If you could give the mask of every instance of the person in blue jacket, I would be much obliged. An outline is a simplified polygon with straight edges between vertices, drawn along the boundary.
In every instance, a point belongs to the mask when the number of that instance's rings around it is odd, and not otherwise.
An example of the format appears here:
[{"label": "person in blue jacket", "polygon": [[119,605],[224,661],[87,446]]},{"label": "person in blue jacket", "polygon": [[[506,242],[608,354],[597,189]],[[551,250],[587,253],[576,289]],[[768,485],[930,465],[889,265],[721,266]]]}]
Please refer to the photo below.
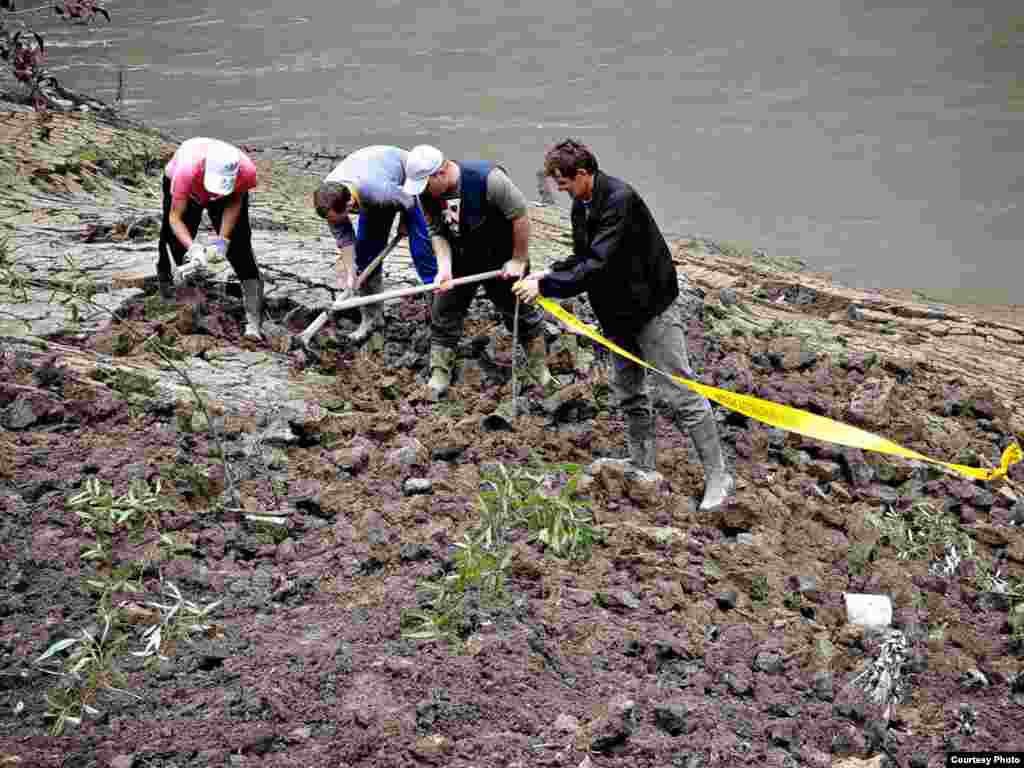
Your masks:
[{"label": "person in blue jacket", "polygon": [[[339,290],[352,289],[357,276],[386,246],[396,213],[402,216],[400,226],[407,233],[414,266],[423,284],[432,284],[437,273],[437,263],[424,214],[416,196],[403,191],[409,152],[398,147],[377,145],[365,147],[350,154],[330,172],[314,193],[313,202],[318,215],[326,220],[334,236],[338,250],[336,266]],[[360,326],[349,336],[354,341],[363,341],[381,324],[382,310],[381,303],[362,306]],[[364,282],[360,289],[360,295],[372,295],[381,291],[383,280],[382,264]],[[358,214],[358,228],[353,228],[350,214]]]}]

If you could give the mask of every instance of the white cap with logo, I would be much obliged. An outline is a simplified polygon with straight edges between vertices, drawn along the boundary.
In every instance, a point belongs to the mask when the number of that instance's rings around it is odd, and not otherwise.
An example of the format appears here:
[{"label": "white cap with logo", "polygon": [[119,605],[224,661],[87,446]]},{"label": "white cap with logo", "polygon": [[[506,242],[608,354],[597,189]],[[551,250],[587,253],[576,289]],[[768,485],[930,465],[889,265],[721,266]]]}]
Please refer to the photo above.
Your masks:
[{"label": "white cap with logo", "polygon": [[237,148],[225,142],[214,140],[208,146],[206,155],[204,177],[204,186],[207,191],[219,195],[228,195],[234,190],[240,166],[241,153]]},{"label": "white cap with logo", "polygon": [[403,186],[403,191],[411,195],[418,195],[422,193],[428,182],[429,177],[440,170],[444,163],[444,156],[437,148],[427,145],[417,145],[409,153],[406,165],[406,180]]}]

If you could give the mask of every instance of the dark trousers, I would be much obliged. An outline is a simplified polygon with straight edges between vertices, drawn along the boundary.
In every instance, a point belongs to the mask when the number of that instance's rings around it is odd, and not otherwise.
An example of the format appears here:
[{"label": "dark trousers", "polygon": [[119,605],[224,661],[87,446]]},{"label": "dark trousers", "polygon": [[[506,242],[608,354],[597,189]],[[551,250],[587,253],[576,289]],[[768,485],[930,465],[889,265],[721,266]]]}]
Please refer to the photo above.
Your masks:
[{"label": "dark trousers", "polygon": [[[446,292],[433,294],[431,313],[431,342],[450,349],[456,348],[463,332],[464,322],[470,306],[482,284],[486,295],[500,312],[509,332],[513,330],[516,299],[511,289],[515,281],[510,279],[495,278],[487,281],[458,286]],[[543,314],[538,306],[520,303],[518,329],[520,342],[525,345],[542,333]],[[463,265],[453,263],[453,277],[463,277],[473,273],[465,270]],[[481,272],[501,268],[503,262],[481,268]]]},{"label": "dark trousers", "polygon": [[[241,199],[241,210],[232,234],[226,257],[240,280],[261,279],[254,257],[248,207],[248,192],[243,192]],[[169,216],[172,200],[170,190],[170,179],[163,175],[163,213],[158,250],[157,274],[168,280],[171,274],[171,257],[176,265],[181,266],[187,250],[180,242],[170,226]],[[190,234],[194,238],[201,222],[203,207],[190,198],[182,220]],[[207,208],[211,221],[219,232],[227,200],[221,199],[210,203]]]}]

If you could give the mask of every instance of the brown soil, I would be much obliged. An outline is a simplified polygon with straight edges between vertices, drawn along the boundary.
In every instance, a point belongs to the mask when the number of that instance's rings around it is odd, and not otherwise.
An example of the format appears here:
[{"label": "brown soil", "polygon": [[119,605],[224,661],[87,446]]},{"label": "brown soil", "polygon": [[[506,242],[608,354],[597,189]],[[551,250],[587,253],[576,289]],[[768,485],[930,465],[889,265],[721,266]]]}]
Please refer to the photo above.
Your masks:
[{"label": "brown soil", "polygon": [[[710,516],[696,513],[704,476],[687,438],[659,420],[659,480],[643,480],[594,459],[623,454],[624,423],[610,404],[600,350],[573,356],[566,337],[548,330],[563,391],[547,400],[527,387],[509,424],[511,350],[482,299],[465,331],[460,377],[445,404],[424,399],[425,334],[422,302],[389,307],[383,336],[358,349],[343,341],[352,317],[321,333],[322,361],[291,352],[295,403],[212,402],[237,494],[229,494],[222,461],[191,400],[132,394],[133,381],[94,373],[100,355],[116,354],[125,368],[173,380],[140,345],[126,345],[122,328],[52,339],[47,350],[4,337],[0,365],[0,766],[155,768],[206,766],[700,767],[707,766],[940,766],[951,749],[1024,751],[1024,465],[996,484],[973,483],[941,470],[783,433],[723,411],[720,429],[739,485],[731,504]],[[692,358],[703,381],[854,423],[937,459],[990,466],[1024,430],[1020,406],[1024,329],[1019,307],[961,308],[896,293],[851,291],[827,279],[685,240],[676,246],[677,263],[706,300],[688,328]],[[457,544],[482,527],[480,496],[500,467],[542,478],[544,491],[591,508],[598,537],[588,558],[561,558],[521,527],[507,532],[512,553],[501,599],[480,602],[470,590],[449,642],[408,638],[411,612],[430,607],[428,587],[459,573]],[[77,211],[40,208],[35,194],[86,190],[102,176],[128,174],[152,191],[152,162],[168,148],[158,136],[146,143],[68,115],[30,119],[9,114],[0,121],[0,135],[15,139],[0,163],[37,182],[18,199],[29,224]],[[56,641],[103,631],[96,588],[123,579],[106,601],[117,609],[111,637],[124,639],[87,700],[95,710],[54,737],[47,702],[62,681],[36,662]],[[158,332],[189,360],[242,347],[240,307],[198,290],[175,306],[135,299],[122,313],[142,337]],[[843,592],[888,594],[907,647],[901,664],[902,694],[888,713],[866,698],[852,679],[881,654],[882,635],[847,624]],[[113,534],[104,555],[93,557],[96,538],[67,502],[93,478],[124,495],[134,480],[162,481],[161,506]],[[162,583],[211,610],[209,630],[162,644],[163,661],[134,656],[157,617],[153,602],[169,604]],[[548,209],[531,210],[539,262],[565,247],[566,224]],[[268,178],[267,187],[307,217],[307,178]],[[915,550],[882,535],[871,519],[921,523]],[[962,561],[943,576],[941,530],[956,538]],[[430,480],[428,493],[411,493],[409,479]],[[299,312],[288,330],[300,331],[313,316]]]},{"label": "brown soil", "polygon": [[[421,585],[452,571],[456,541],[481,525],[477,497],[486,465],[531,466],[556,490],[567,478],[565,465],[621,452],[623,423],[601,398],[601,373],[560,369],[578,407],[545,411],[529,390],[513,431],[487,431],[482,420],[509,396],[506,348],[488,368],[475,340],[499,335],[480,301],[462,353],[470,362],[447,405],[424,401],[422,372],[384,362],[388,355],[340,346],[323,364],[335,373],[332,410],[307,419],[285,462],[271,466],[249,440],[265,425],[235,413],[225,422],[227,454],[240,488],[241,507],[217,505],[224,474],[206,433],[184,430],[183,410],[129,402],[102,383],[68,371],[46,354],[4,354],[0,409],[27,396],[39,418],[31,427],[0,432],[1,582],[5,591],[0,641],[0,760],[34,766],[581,766],[828,765],[833,758],[884,754],[898,765],[941,765],[946,749],[1024,749],[1023,646],[1009,634],[1011,602],[979,592],[975,566],[966,562],[947,578],[928,573],[941,551],[902,561],[864,515],[928,503],[952,516],[973,541],[977,557],[1011,579],[1024,576],[1024,551],[1015,492],[1024,474],[1014,467],[1011,484],[987,488],[923,467],[787,435],[726,413],[722,431],[740,483],[734,503],[712,516],[695,513],[703,476],[686,439],[661,419],[658,467],[665,481],[648,494],[611,469],[602,469],[583,491],[604,537],[586,561],[567,561],[516,529],[504,600],[470,609],[453,644],[404,638],[402,616],[422,605]],[[988,389],[959,385],[932,371],[856,357],[789,366],[768,340],[706,338],[695,320],[689,339],[705,380],[795,403],[844,420],[865,384],[893,381],[882,415],[886,435],[929,455],[996,458],[1011,437],[1013,414]],[[118,692],[101,688],[93,704],[99,712],[59,737],[49,736],[43,695],[56,681],[33,663],[51,644],[97,622],[97,598],[85,583],[131,561],[142,563],[141,591],[112,594],[123,615],[160,599],[161,577],[200,605],[221,600],[203,637],[166,646],[167,659],[152,666],[123,652],[115,663]],[[848,681],[878,652],[878,637],[846,624],[842,593],[888,593],[908,642],[904,696],[887,720],[859,702]],[[137,540],[117,535],[110,565],[81,558],[94,539],[65,502],[91,476],[124,493],[132,479],[163,477],[165,506]],[[385,340],[414,348],[423,342],[422,320],[391,309]],[[250,512],[287,515],[286,533],[274,536],[245,520]],[[170,555],[158,548],[157,531],[191,542],[192,551]],[[410,476],[432,480],[431,494],[406,496],[402,485]],[[225,316],[210,324],[236,340],[238,317]],[[148,621],[120,626],[134,649]],[[130,313],[143,333],[155,327],[140,305]],[[186,470],[205,469],[210,487],[197,487]],[[404,445],[414,449],[404,463],[391,453]],[[86,346],[101,348],[111,340],[101,333]],[[207,296],[208,317],[224,312]]]}]

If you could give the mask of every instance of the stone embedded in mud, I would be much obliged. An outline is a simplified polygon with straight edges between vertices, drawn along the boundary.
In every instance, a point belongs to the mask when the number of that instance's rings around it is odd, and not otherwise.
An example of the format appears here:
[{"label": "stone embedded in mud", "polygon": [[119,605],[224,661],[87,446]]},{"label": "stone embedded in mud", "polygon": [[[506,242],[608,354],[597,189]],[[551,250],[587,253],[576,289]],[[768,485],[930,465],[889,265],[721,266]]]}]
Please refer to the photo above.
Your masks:
[{"label": "stone embedded in mud", "polygon": [[624,694],[618,694],[609,701],[606,714],[598,718],[589,724],[589,728],[591,736],[590,747],[594,752],[603,752],[614,751],[617,747],[621,747],[629,738],[635,727],[635,702]]},{"label": "stone embedded in mud", "polygon": [[847,413],[848,418],[855,424],[871,427],[882,427],[887,426],[890,420],[890,404],[896,383],[894,379],[886,378],[879,379],[869,379],[862,384],[852,393]]},{"label": "stone embedded in mud", "polygon": [[812,686],[816,697],[820,700],[826,702],[832,702],[834,699],[834,685],[832,673],[827,671],[821,671],[814,675]]},{"label": "stone embedded in mud", "polygon": [[347,447],[335,450],[330,455],[330,460],[338,467],[355,475],[363,471],[368,467],[374,445],[365,438],[356,436]]},{"label": "stone embedded in mud", "polygon": [[39,419],[27,396],[21,396],[0,412],[0,425],[7,429],[14,430],[20,430],[36,424]]},{"label": "stone embedded in mud", "polygon": [[754,690],[753,682],[748,670],[738,669],[733,671],[728,671],[723,674],[721,679],[730,693],[735,696],[742,697],[750,696]]},{"label": "stone embedded in mud", "polygon": [[822,460],[816,460],[811,462],[804,467],[804,471],[816,479],[821,481],[830,483],[840,479],[842,475],[842,467],[837,463],[832,461]]},{"label": "stone embedded in mud", "polygon": [[321,504],[322,485],[319,481],[307,478],[290,483],[287,501],[298,509],[312,515],[330,518],[334,517],[336,513],[324,514]]},{"label": "stone embedded in mud", "polygon": [[599,603],[607,609],[619,612],[630,610],[634,610],[640,607],[640,602],[636,596],[630,591],[621,589],[598,592],[597,599]]},{"label": "stone embedded in mud", "polygon": [[722,610],[730,610],[736,607],[738,598],[738,593],[734,590],[727,590],[719,593],[716,597],[716,605]]},{"label": "stone embedded in mud", "polygon": [[846,474],[852,486],[857,488],[869,485],[874,479],[874,469],[865,459],[863,453],[860,449],[844,448],[841,453],[841,457],[846,470]]},{"label": "stone embedded in mud", "polygon": [[632,470],[625,473],[625,495],[642,507],[648,507],[657,504],[661,499],[662,495],[660,491],[664,483],[664,478],[660,473],[653,471]]},{"label": "stone embedded in mud", "polygon": [[427,478],[408,478],[403,485],[403,492],[407,496],[431,494],[433,490],[433,484],[431,480]]},{"label": "stone embedded in mud", "polygon": [[780,653],[770,650],[763,650],[758,652],[753,661],[752,665],[752,669],[766,674],[773,675],[781,674],[784,670],[785,665],[783,657]]},{"label": "stone embedded in mud", "polygon": [[385,465],[389,467],[401,470],[407,470],[422,462],[425,458],[427,454],[426,448],[416,438],[411,438],[403,445],[389,452],[385,458]]},{"label": "stone embedded in mud", "polygon": [[656,727],[672,736],[687,735],[693,733],[698,727],[698,723],[691,710],[683,704],[665,704],[654,707],[654,718]]},{"label": "stone embedded in mud", "polygon": [[565,733],[575,733],[579,728],[579,722],[577,718],[562,712],[556,718],[553,725],[554,730]]},{"label": "stone embedded in mud", "polygon": [[299,442],[299,438],[293,431],[287,420],[278,418],[265,428],[260,438],[264,444],[274,446],[288,446],[295,445]]}]

